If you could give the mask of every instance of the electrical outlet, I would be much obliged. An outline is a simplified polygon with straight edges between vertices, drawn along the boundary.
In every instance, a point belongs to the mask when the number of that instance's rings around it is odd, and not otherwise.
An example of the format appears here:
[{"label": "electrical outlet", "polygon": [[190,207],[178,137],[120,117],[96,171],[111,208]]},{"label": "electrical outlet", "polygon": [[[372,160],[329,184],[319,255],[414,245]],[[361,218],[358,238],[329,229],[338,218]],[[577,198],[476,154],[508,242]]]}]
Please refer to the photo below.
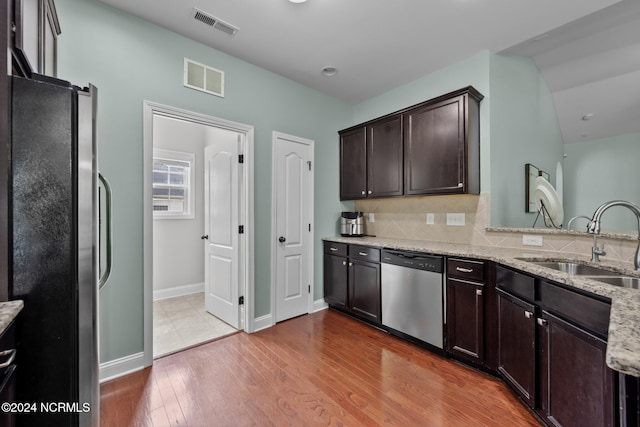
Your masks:
[{"label": "electrical outlet", "polygon": [[369,213],[368,216],[368,221],[369,223],[373,223],[375,222],[375,218],[374,213]]},{"label": "electrical outlet", "polygon": [[446,224],[449,226],[464,226],[465,224],[465,213],[447,213],[446,216]]},{"label": "electrical outlet", "polygon": [[534,246],[543,246],[543,237],[538,235],[528,235],[524,234],[522,237],[522,243],[523,245]]},{"label": "electrical outlet", "polygon": [[427,213],[426,216],[426,224],[431,225],[433,225],[435,221],[435,217],[434,213]]}]

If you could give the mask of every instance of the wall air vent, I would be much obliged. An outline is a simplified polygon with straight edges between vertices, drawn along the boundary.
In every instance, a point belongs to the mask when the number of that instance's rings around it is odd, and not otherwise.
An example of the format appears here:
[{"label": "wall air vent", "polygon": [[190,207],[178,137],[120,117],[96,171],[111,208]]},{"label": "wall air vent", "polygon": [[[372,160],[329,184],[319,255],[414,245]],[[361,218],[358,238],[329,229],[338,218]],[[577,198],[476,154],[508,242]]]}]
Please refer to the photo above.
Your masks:
[{"label": "wall air vent", "polygon": [[211,15],[199,9],[194,7],[192,10],[192,18],[227,34],[232,36],[236,34],[240,29]]},{"label": "wall air vent", "polygon": [[221,97],[224,97],[224,72],[208,66],[198,63],[187,58],[184,58],[184,86],[193,89],[201,91]]}]

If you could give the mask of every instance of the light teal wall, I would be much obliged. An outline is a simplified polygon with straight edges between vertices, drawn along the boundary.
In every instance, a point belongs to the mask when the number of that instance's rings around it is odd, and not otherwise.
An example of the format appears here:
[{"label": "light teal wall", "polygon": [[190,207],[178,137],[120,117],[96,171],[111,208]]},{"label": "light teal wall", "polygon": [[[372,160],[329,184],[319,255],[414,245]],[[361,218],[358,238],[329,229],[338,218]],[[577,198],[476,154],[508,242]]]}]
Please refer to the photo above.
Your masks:
[{"label": "light teal wall", "polygon": [[[271,165],[272,131],[278,131],[314,140],[316,172],[315,205],[315,298],[322,297],[322,256],[321,237],[337,234],[336,220],[344,205],[338,201],[338,152],[337,131],[353,123],[353,107],[272,73],[197,43],[93,0],[58,0],[56,4],[63,32],[59,39],[59,76],[81,86],[91,81],[99,90],[98,133],[100,170],[111,182],[114,200],[114,256],[112,276],[100,294],[100,361],[105,362],[143,351],[143,256],[142,115],[143,99],[255,126],[255,234],[256,238],[255,285],[255,316],[262,316],[270,313],[271,251]],[[184,88],[182,82],[184,56],[226,72],[225,99]]]},{"label": "light teal wall", "polygon": [[489,108],[490,94],[489,64],[491,55],[487,52],[482,52],[462,61],[427,75],[413,82],[406,84],[356,105],[354,115],[354,125],[404,108],[467,86],[473,86],[485,96],[480,105],[481,159],[481,191],[489,191],[491,179],[489,166],[490,146],[491,109]]},{"label": "light teal wall", "polygon": [[562,161],[562,138],[551,93],[532,60],[516,56],[492,55],[490,63],[491,98],[490,102],[491,116],[491,150],[489,167],[491,171],[491,226],[531,227],[535,221],[536,213],[525,213],[525,163],[531,163],[550,174],[551,183],[555,185],[555,174],[557,161]]},{"label": "light teal wall", "polygon": [[[640,133],[633,133],[604,139],[576,142],[564,146],[566,155],[564,166],[564,201],[567,218],[577,215],[592,216],[598,206],[607,201],[618,199],[626,200],[640,205],[640,169],[638,163],[640,156]],[[603,215],[601,227],[605,230],[637,233],[637,222],[635,216],[625,208],[613,207]],[[583,229],[586,225],[585,220],[580,220],[573,229]]]}]

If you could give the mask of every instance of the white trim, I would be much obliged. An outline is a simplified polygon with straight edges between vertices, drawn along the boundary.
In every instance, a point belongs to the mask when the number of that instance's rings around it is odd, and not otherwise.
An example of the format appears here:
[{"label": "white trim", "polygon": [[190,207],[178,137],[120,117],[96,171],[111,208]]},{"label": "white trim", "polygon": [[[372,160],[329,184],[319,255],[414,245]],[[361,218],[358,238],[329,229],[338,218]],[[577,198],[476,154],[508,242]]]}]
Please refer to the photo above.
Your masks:
[{"label": "white trim", "polygon": [[153,116],[157,115],[174,118],[233,131],[242,134],[244,138],[244,156],[245,162],[243,170],[243,194],[246,208],[242,215],[242,221],[245,226],[244,244],[241,248],[240,255],[245,260],[241,275],[245,277],[240,282],[245,284],[242,293],[245,297],[244,324],[244,330],[252,333],[255,329],[253,316],[254,310],[254,283],[255,279],[254,266],[255,239],[254,226],[254,159],[254,126],[247,125],[144,100],[143,105],[143,238],[143,306],[144,366],[151,366],[153,362],[153,224],[152,187],[153,129]]},{"label": "white trim", "polygon": [[204,282],[199,283],[191,284],[184,285],[163,289],[153,291],[153,300],[155,301],[164,299],[177,297],[184,296],[192,294],[204,292]]},{"label": "white trim", "polygon": [[99,371],[100,384],[128,374],[142,370],[145,366],[143,361],[145,353],[141,352],[100,364]]},{"label": "white trim", "polygon": [[272,325],[275,325],[276,321],[275,308],[276,310],[276,271],[277,253],[276,192],[276,175],[277,171],[276,158],[276,142],[279,138],[293,141],[310,147],[311,172],[309,185],[311,190],[308,192],[310,209],[309,214],[309,223],[312,224],[309,238],[308,249],[309,258],[308,267],[308,276],[310,287],[307,304],[307,314],[313,313],[314,307],[314,303],[313,298],[315,285],[314,282],[314,246],[315,224],[314,220],[315,200],[314,184],[315,168],[314,156],[315,150],[315,142],[312,140],[291,135],[275,131],[273,131],[272,136],[272,199],[271,203],[272,207],[271,214],[272,219],[271,230],[271,239],[272,243],[271,252],[271,301]]},{"label": "white trim", "polygon": [[313,301],[313,307],[312,311],[313,313],[328,309],[328,305],[323,298]]},{"label": "white trim", "polygon": [[254,322],[254,328],[253,332],[257,332],[261,330],[267,329],[273,326],[274,323],[272,319],[275,317],[270,314],[268,314],[255,319]]}]

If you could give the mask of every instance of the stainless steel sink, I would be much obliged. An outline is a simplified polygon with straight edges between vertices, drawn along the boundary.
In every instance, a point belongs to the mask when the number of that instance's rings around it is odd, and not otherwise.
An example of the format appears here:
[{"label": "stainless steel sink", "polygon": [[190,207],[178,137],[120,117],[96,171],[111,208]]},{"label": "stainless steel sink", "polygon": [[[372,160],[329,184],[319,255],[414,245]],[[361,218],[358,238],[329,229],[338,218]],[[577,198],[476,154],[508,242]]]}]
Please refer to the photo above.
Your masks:
[{"label": "stainless steel sink", "polygon": [[616,286],[634,289],[640,289],[640,278],[635,277],[617,276],[612,276],[610,277],[594,277],[593,280],[595,280],[607,283]]},{"label": "stainless steel sink", "polygon": [[608,270],[588,265],[572,262],[548,261],[534,261],[533,264],[553,269],[574,275],[589,276],[599,276],[603,275],[607,276],[614,275],[617,273]]}]

